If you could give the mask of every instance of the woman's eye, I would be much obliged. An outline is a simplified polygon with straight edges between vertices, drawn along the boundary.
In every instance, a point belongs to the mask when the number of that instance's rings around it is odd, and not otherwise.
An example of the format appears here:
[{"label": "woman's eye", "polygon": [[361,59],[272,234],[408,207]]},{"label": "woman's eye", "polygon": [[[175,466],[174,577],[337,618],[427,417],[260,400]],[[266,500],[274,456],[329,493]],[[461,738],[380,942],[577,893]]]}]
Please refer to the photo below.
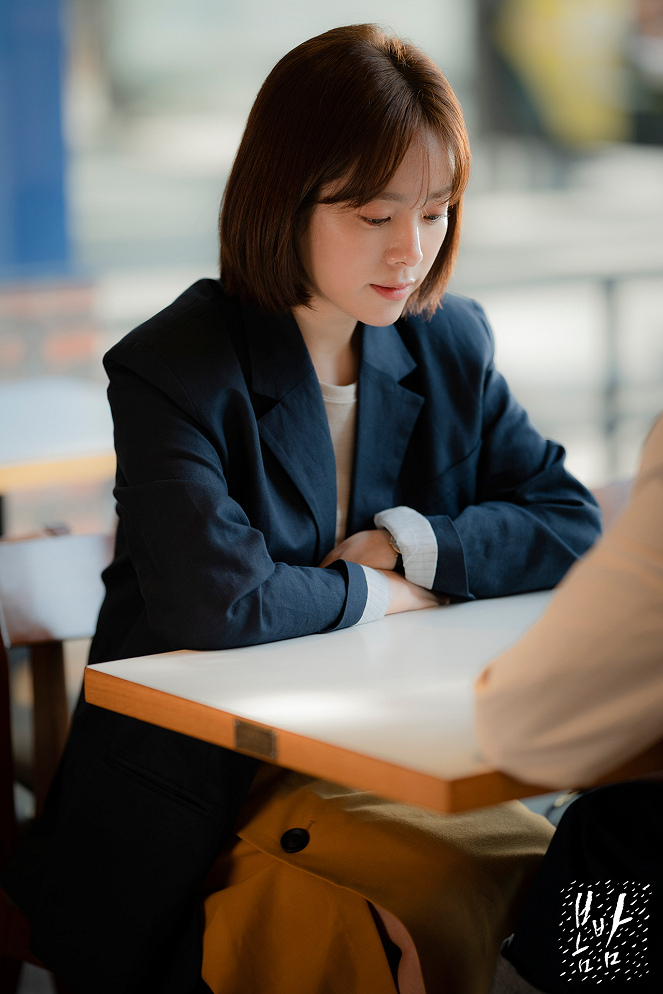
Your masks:
[{"label": "woman's eye", "polygon": [[[375,218],[361,216],[361,219],[370,226],[377,227],[381,226],[391,220],[391,217]],[[423,215],[424,220],[430,223],[434,223],[448,218],[448,211],[446,210],[438,214]]]}]

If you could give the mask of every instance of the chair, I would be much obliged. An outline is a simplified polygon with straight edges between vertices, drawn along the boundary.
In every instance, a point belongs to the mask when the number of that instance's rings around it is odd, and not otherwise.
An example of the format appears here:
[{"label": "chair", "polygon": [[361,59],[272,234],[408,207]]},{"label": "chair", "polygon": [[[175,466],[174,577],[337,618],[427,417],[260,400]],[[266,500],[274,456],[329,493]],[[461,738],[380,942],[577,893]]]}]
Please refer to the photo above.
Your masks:
[{"label": "chair", "polygon": [[[13,797],[14,766],[12,752],[8,649],[17,646],[29,646],[34,692],[34,789],[37,815],[41,812],[49,786],[63,750],[68,728],[68,716],[63,663],[63,640],[89,637],[94,631],[103,592],[100,574],[112,557],[112,537],[99,535],[66,535],[0,542],[0,865],[4,864],[15,846],[18,834]],[[24,961],[43,966],[29,950],[29,923],[0,890],[0,990],[5,994],[15,994]],[[58,994],[65,994],[69,989],[56,979]]]},{"label": "chair", "polygon": [[596,488],[592,491],[594,496],[602,510],[604,531],[608,531],[625,509],[629,501],[633,480],[623,480],[610,483],[602,487]]}]

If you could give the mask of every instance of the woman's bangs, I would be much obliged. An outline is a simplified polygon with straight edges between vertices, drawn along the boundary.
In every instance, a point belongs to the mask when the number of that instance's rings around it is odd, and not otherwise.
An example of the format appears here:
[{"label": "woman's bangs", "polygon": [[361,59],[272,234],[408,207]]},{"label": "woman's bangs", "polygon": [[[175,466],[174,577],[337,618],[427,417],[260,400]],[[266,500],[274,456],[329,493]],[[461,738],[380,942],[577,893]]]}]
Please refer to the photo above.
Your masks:
[{"label": "woman's bangs", "polygon": [[[424,129],[436,134],[447,152],[448,162],[452,175],[451,190],[448,203],[451,207],[462,199],[469,177],[469,157],[463,148],[453,148],[457,144],[445,129],[432,127],[421,120],[413,121],[395,139],[393,131],[383,130],[378,141],[371,141],[350,164],[327,170],[319,185],[319,190],[335,183],[340,184],[331,192],[318,198],[317,202],[323,204],[346,204],[349,209],[357,209],[379,198],[391,181],[410,147]],[[425,169],[430,174],[430,154]],[[424,190],[430,185],[426,179]]]},{"label": "woman's bangs", "polygon": [[326,170],[319,186],[320,190],[334,182],[340,185],[317,201],[324,204],[344,203],[351,209],[356,209],[378,198],[389,184],[422,126],[422,119],[418,107],[402,107],[397,100],[373,115],[375,125],[364,129],[349,142],[350,150],[343,163],[336,166],[336,176],[331,176],[332,169]]}]

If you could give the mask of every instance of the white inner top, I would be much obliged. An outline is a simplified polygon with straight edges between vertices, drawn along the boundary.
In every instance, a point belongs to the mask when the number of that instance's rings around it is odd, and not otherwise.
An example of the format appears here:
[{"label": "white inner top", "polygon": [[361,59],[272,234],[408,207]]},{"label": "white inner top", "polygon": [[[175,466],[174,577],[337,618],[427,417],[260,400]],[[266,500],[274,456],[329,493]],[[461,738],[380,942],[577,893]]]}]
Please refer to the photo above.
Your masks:
[{"label": "white inner top", "polygon": [[332,441],[336,466],[337,506],[335,544],[345,539],[347,514],[351,487],[355,431],[357,383],[341,386],[320,382],[320,386]]}]

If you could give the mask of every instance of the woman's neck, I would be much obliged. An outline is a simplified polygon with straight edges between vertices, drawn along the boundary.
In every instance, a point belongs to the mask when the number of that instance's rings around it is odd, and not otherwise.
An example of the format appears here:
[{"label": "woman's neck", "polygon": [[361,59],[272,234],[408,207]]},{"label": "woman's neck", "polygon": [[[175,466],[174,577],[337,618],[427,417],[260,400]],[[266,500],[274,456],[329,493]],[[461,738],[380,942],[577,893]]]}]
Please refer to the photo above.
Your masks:
[{"label": "woman's neck", "polygon": [[324,305],[320,306],[316,304],[312,307],[294,307],[293,313],[307,348],[319,381],[335,385],[346,385],[356,382],[358,366],[357,346],[355,331],[358,324],[351,318],[341,313],[327,313]]}]

